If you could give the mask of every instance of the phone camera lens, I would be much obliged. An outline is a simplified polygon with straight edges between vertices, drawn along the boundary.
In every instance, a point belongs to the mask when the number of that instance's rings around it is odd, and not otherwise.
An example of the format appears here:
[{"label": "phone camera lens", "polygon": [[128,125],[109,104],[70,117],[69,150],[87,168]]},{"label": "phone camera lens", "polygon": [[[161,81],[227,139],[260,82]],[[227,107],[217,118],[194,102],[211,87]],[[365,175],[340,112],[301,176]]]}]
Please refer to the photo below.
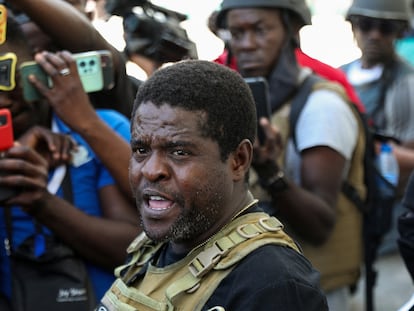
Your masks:
[{"label": "phone camera lens", "polygon": [[0,126],[2,126],[6,124],[7,122],[7,117],[3,115],[0,115]]}]

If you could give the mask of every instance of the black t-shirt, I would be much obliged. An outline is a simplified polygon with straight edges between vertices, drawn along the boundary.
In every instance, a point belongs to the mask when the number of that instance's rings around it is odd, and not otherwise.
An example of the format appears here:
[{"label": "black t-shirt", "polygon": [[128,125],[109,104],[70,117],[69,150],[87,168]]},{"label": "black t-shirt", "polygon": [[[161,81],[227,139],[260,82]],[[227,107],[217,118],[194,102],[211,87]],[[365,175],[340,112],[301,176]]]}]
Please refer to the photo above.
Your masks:
[{"label": "black t-shirt", "polygon": [[207,310],[216,306],[222,306],[225,310],[262,311],[274,310],[281,311],[319,311],[328,310],[326,299],[319,285],[319,273],[311,265],[307,259],[290,248],[277,245],[266,245],[251,253],[237,265],[234,269],[219,285],[213,293],[202,310]]}]

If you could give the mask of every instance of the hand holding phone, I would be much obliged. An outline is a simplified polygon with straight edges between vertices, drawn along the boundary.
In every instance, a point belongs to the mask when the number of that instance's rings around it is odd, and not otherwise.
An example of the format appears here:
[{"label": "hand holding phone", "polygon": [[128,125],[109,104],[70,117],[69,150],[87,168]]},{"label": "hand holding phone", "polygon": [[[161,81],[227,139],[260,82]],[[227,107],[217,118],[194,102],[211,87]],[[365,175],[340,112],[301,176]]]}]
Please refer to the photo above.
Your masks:
[{"label": "hand holding phone", "polygon": [[253,77],[251,78],[246,78],[244,79],[251,89],[256,106],[256,110],[258,125],[257,131],[258,135],[259,143],[262,144],[264,143],[266,137],[262,127],[259,123],[259,120],[264,117],[270,120],[271,118],[271,109],[269,97],[269,91],[268,84],[266,79],[262,77]]},{"label": "hand holding phone", "polygon": [[[90,51],[81,53],[73,54],[72,55],[76,62],[79,75],[85,92],[95,92],[104,89],[109,89],[114,86],[112,56],[108,50],[100,50],[98,51]],[[34,61],[29,61],[21,63],[20,68],[21,83],[25,100],[30,101],[38,100],[42,97],[35,86],[28,80],[28,76],[32,74],[45,85],[52,88],[52,80],[42,68],[41,66]]]}]

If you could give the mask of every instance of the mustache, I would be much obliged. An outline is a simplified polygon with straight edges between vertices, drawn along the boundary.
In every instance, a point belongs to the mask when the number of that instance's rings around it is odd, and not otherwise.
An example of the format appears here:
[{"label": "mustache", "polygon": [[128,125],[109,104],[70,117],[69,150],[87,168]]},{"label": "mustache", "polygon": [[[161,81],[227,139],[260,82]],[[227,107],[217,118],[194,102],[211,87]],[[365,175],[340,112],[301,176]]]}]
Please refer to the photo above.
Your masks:
[{"label": "mustache", "polygon": [[138,207],[145,202],[150,196],[158,196],[163,197],[176,203],[180,206],[184,206],[185,201],[181,193],[172,190],[159,183],[147,181],[135,191],[135,200]]}]

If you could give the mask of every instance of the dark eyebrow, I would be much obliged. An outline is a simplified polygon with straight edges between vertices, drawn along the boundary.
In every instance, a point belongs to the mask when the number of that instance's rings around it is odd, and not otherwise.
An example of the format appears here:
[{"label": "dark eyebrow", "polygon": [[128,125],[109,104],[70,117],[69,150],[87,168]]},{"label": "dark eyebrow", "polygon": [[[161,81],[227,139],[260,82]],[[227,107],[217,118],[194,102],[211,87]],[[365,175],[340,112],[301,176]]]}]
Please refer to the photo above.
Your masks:
[{"label": "dark eyebrow", "polygon": [[177,140],[179,141],[171,141],[166,143],[165,146],[167,148],[184,147],[190,147],[194,146],[194,143],[187,141]]},{"label": "dark eyebrow", "polygon": [[[185,147],[190,147],[194,146],[194,143],[187,141],[179,140],[177,141],[169,141],[164,144],[163,145],[164,148],[168,148]],[[149,144],[142,139],[137,139],[131,138],[130,140],[130,144],[133,145],[145,145]]]},{"label": "dark eyebrow", "polygon": [[143,141],[140,139],[136,139],[132,137],[130,139],[130,144],[133,145],[138,145],[143,144]]}]

